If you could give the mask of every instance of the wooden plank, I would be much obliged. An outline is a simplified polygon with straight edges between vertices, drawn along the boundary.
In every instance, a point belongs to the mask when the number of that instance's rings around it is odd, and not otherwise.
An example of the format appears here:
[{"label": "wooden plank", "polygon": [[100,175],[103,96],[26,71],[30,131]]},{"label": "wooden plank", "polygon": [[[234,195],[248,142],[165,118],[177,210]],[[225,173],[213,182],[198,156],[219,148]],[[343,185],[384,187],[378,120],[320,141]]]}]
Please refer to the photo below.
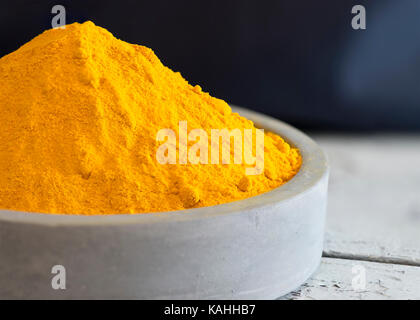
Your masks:
[{"label": "wooden plank", "polygon": [[420,135],[315,135],[315,139],[323,148],[329,157],[331,168],[328,215],[327,220],[325,248],[325,256],[339,257],[413,265],[420,265]]},{"label": "wooden plank", "polygon": [[[284,300],[317,300],[324,299],[333,300],[342,299],[361,300],[369,299],[376,300],[399,299],[420,299],[420,267],[361,261],[329,258],[323,258],[320,267],[313,277],[305,284],[298,289],[279,299]],[[365,275],[365,288],[361,287],[361,279],[363,271]]]}]

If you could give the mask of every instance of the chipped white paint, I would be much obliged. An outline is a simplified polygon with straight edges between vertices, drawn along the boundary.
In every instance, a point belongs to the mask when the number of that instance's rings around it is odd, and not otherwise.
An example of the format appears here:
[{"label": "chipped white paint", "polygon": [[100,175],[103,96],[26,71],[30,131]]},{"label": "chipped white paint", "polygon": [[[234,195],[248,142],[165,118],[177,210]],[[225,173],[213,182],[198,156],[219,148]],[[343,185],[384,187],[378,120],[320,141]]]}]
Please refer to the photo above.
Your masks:
[{"label": "chipped white paint", "polygon": [[[305,284],[298,289],[279,299],[309,300],[332,299],[330,300],[343,299],[359,300],[364,299],[383,300],[390,299],[420,299],[420,269],[419,267],[351,260],[327,258],[323,258],[321,265],[315,275]],[[366,276],[366,289],[361,291],[355,291],[352,285],[352,280],[355,276],[351,269],[357,264],[365,268]]]},{"label": "chipped white paint", "polygon": [[319,135],[314,138],[326,152],[329,158],[331,167],[325,253],[329,256],[339,257],[343,256],[378,261],[393,262],[412,265],[420,265],[420,135],[367,135],[361,136],[331,135]]},{"label": "chipped white paint", "polygon": [[[330,161],[331,170],[330,177],[328,213],[324,249],[325,256],[317,273],[300,288],[281,299],[420,299],[420,135],[315,135],[315,139],[327,153]],[[366,268],[366,289],[360,292],[355,291],[352,286],[353,273],[352,268],[356,263]]]},{"label": "chipped white paint", "polygon": [[343,234],[339,232],[328,230],[325,235],[324,248],[324,256],[330,257],[352,259],[359,259],[376,262],[392,263],[405,265],[420,266],[420,250],[412,245],[401,245],[401,239],[385,239],[381,241],[377,239],[371,239],[361,240],[349,239],[347,234]]}]

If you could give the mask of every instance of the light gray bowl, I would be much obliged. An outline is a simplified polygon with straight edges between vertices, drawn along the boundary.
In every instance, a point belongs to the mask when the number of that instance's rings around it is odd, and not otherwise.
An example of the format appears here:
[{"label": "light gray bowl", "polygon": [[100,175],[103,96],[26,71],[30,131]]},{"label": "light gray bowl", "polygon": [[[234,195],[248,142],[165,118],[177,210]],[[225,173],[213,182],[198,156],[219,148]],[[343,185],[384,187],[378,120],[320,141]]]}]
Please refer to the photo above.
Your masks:
[{"label": "light gray bowl", "polygon": [[[0,211],[0,298],[61,299],[65,298],[98,299],[272,299],[284,295],[302,284],[316,269],[319,264],[322,250],[327,198],[328,168],[325,156],[318,146],[308,137],[294,128],[277,120],[240,108],[234,108],[237,112],[254,121],[258,126],[281,135],[289,142],[300,149],[303,159],[303,164],[298,174],[286,184],[270,192],[247,199],[221,205],[173,212],[135,215],[87,216],[74,216],[39,214],[7,211]],[[65,267],[65,289],[52,289],[52,282],[56,283],[52,269],[57,264]]]}]

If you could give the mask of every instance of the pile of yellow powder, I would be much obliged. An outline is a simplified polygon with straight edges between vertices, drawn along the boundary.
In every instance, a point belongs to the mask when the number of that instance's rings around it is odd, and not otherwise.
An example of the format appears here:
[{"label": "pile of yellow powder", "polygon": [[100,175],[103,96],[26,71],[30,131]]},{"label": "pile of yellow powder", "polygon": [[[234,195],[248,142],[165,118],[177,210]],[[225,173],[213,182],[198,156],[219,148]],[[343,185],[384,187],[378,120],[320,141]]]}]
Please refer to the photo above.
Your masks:
[{"label": "pile of yellow powder", "polygon": [[198,86],[193,87],[177,73],[164,66],[151,49],[117,40],[106,30],[88,22],[69,25],[64,29],[54,29],[46,31],[14,52],[0,58],[0,209],[50,213],[95,215],[100,214],[159,212],[214,205],[250,197],[268,191],[285,183],[295,175],[302,163],[298,150],[292,148],[279,136],[265,132],[264,173],[253,176],[245,176],[245,164],[160,164],[156,159],[156,150],[163,143],[156,140],[157,132],[163,128],[171,128],[177,133],[179,121],[188,121],[188,130],[195,128],[212,129],[255,128],[252,122],[232,112],[226,102],[212,97]]}]

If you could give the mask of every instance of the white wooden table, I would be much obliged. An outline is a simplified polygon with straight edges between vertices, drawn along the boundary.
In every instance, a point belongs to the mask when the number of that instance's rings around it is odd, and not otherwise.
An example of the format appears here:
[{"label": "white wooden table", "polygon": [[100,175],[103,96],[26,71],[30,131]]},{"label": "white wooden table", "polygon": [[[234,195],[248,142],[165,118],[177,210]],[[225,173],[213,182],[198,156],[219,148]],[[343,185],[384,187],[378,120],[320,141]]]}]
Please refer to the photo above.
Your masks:
[{"label": "white wooden table", "polygon": [[312,135],[328,155],[331,167],[328,213],[323,258],[319,269],[310,280],[300,288],[281,299],[420,299],[420,135],[368,135]]}]

